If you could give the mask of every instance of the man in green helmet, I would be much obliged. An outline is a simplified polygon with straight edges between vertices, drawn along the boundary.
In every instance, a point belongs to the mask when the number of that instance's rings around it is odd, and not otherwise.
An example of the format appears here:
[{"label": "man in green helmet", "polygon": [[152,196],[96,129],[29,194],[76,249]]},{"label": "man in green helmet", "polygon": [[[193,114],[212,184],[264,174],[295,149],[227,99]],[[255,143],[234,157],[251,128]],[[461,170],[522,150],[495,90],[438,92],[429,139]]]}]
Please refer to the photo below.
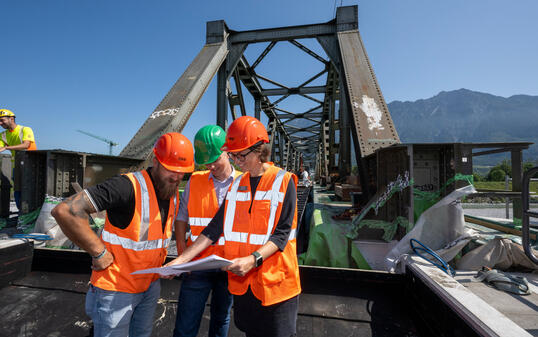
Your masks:
[{"label": "man in green helmet", "polygon": [[[220,150],[225,141],[225,131],[217,125],[206,125],[196,133],[194,145],[195,151],[195,162],[206,166],[208,170],[194,172],[190,178],[181,197],[179,212],[175,222],[175,234],[179,256],[187,246],[192,244],[211,220],[223,202],[229,187],[233,181],[240,173],[233,168],[226,152]],[[230,319],[230,312],[233,297],[229,292],[226,272],[218,270],[192,272],[183,277],[179,298],[174,337],[197,336],[201,320],[210,291],[211,293],[210,326],[208,336],[227,337]],[[197,259],[212,255],[223,256],[224,239],[222,236],[219,241],[200,254]],[[190,234],[186,243],[186,233],[190,225]]]}]

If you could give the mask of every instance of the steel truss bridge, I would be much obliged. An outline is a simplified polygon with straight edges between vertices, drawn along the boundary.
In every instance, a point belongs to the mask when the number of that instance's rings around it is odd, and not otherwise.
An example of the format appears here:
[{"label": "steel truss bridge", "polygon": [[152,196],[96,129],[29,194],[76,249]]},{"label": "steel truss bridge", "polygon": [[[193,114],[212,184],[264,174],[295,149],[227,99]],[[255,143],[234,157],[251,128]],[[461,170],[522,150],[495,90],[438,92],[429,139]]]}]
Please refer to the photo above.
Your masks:
[{"label": "steel truss bridge", "polygon": [[[267,118],[273,162],[279,166],[295,172],[301,164],[315,167],[317,177],[327,177],[334,172],[344,177],[351,173],[352,163],[352,150],[357,163],[362,187],[368,186],[368,174],[362,159],[376,150],[400,142],[399,138],[366,52],[358,30],[358,6],[337,7],[336,18],[326,23],[244,31],[235,31],[230,29],[223,20],[207,22],[206,43],[202,49],[120,154],[120,156],[144,159],[147,166],[152,157],[152,147],[158,137],[167,132],[181,132],[213,78],[217,75],[217,98],[216,123],[225,129],[230,122],[239,116],[247,115],[247,111],[260,120],[262,111]],[[291,86],[279,83],[256,71],[257,67],[278,43],[290,43],[321,63],[322,71],[314,74],[298,86]],[[287,111],[279,104],[296,94],[305,98],[310,104],[301,111]],[[256,59],[248,61],[244,51],[250,44],[266,43],[266,47]],[[326,55],[320,55],[300,42],[312,38],[320,44]],[[246,109],[244,88],[253,97],[254,107]],[[326,78],[325,85],[312,85],[312,81]],[[265,87],[260,83],[271,83],[271,88]]]}]

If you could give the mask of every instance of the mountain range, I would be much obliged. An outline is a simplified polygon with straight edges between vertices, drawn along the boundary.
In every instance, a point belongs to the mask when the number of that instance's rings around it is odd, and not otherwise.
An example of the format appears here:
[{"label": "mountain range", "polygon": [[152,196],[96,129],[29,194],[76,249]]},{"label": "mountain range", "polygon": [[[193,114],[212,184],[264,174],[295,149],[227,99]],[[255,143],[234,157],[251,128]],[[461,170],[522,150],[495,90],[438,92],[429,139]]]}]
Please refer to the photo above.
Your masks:
[{"label": "mountain range", "polygon": [[[450,91],[443,91],[431,98],[412,101],[393,101],[387,105],[402,143],[447,142],[530,142],[536,143],[523,152],[524,160],[538,161],[538,96],[522,95],[515,95],[507,98],[465,89]],[[483,165],[494,165],[504,158],[510,159],[509,154],[494,155],[477,157],[474,162]]]}]

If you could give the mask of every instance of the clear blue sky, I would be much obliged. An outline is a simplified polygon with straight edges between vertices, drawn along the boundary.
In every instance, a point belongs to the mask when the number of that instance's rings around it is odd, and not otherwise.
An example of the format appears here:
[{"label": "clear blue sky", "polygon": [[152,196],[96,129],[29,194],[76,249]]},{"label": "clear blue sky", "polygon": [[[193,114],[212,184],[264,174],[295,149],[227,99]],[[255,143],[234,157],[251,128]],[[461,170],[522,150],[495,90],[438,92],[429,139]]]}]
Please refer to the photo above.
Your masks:
[{"label": "clear blue sky", "polygon": [[[2,18],[0,64],[0,106],[13,110],[17,115],[17,123],[33,127],[39,149],[62,149],[100,153],[107,153],[107,144],[74,131],[80,129],[120,142],[114,153],[118,153],[128,142],[204,45],[206,21],[224,19],[230,29],[244,30],[326,22],[334,18],[334,5],[355,5],[358,1],[285,0],[259,1],[216,0],[210,1],[60,0],[1,0],[0,7]],[[386,101],[428,98],[442,91],[464,88],[506,97],[516,94],[538,95],[538,1],[460,0],[446,1],[416,0],[365,0],[359,2],[359,29]],[[315,73],[320,65],[284,41],[256,70],[284,84],[297,85]],[[213,82],[183,132],[192,139],[198,128],[208,123],[215,123],[216,91]],[[264,44],[247,48],[247,56],[252,63]],[[308,109],[299,107],[300,102],[291,101],[286,107],[300,113]],[[294,54],[304,58],[300,61],[292,60]],[[312,40],[307,45],[318,51]],[[287,80],[292,74],[299,77]],[[253,107],[247,103],[250,114]]]}]

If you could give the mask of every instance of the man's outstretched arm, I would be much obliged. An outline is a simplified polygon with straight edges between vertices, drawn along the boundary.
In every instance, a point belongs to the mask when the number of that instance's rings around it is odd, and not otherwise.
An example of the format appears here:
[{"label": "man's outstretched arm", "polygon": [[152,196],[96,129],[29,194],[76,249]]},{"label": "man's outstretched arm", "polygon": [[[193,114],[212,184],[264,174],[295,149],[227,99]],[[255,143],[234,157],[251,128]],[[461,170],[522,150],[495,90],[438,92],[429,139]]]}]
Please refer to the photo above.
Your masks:
[{"label": "man's outstretched arm", "polygon": [[[65,200],[54,208],[51,213],[66,236],[79,247],[83,249],[93,257],[99,257],[92,259],[92,265],[93,269],[98,270],[104,269],[110,265],[113,261],[113,257],[111,253],[105,250],[105,246],[93,231],[89,224],[89,214],[96,212],[85,192],[81,191]],[[103,256],[99,256],[104,252]]]}]

